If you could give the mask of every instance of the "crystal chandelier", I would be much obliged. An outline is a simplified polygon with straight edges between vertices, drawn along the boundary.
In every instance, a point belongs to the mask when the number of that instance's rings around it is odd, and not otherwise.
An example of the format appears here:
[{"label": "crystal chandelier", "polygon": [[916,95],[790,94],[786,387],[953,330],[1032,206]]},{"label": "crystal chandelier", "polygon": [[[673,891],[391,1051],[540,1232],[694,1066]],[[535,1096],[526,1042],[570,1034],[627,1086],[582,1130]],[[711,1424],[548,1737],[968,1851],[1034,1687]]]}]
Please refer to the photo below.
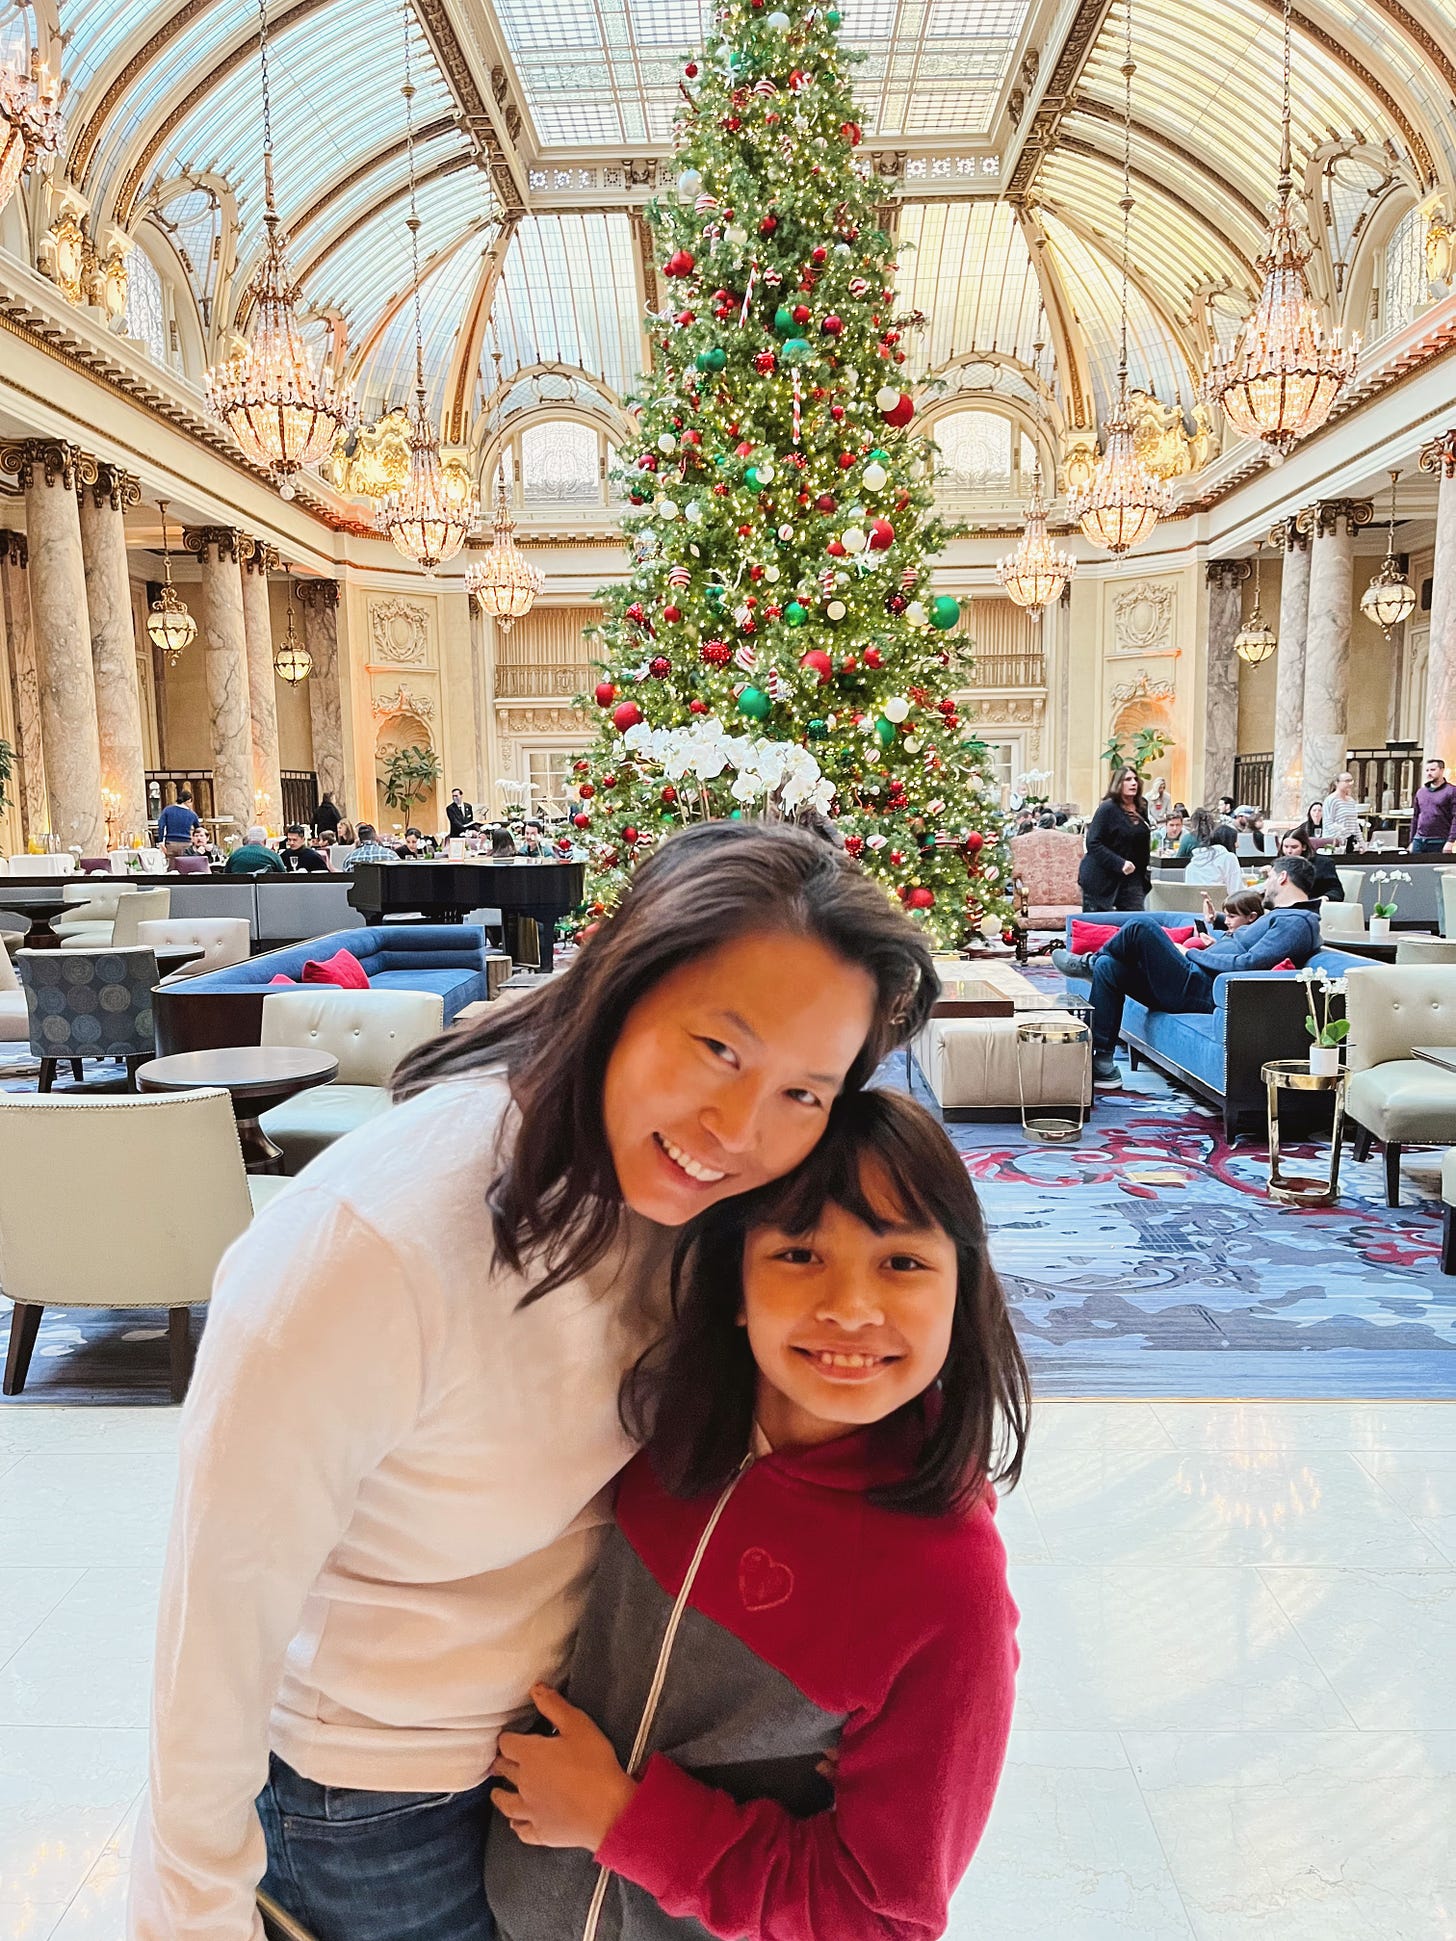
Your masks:
[{"label": "crystal chandelier", "polygon": [[1230,351],[1214,346],[1206,365],[1201,394],[1210,405],[1220,405],[1238,432],[1263,442],[1274,463],[1281,462],[1293,445],[1325,422],[1337,398],[1356,373],[1359,339],[1344,347],[1340,329],[1328,334],[1304,273],[1313,251],[1292,202],[1291,104],[1291,0],[1283,0],[1283,82],[1280,174],[1264,252],[1257,261],[1264,280],[1255,306]]},{"label": "crystal chandelier", "polygon": [[1026,512],[1024,530],[1015,552],[996,561],[996,577],[1014,603],[1029,610],[1039,623],[1044,608],[1058,599],[1075,571],[1074,557],[1054,546],[1047,533],[1047,512],[1043,499],[1039,460],[1034,471],[1033,494]]},{"label": "crystal chandelier", "polygon": [[1123,164],[1120,350],[1117,399],[1112,416],[1103,424],[1104,448],[1089,485],[1069,498],[1068,511],[1090,541],[1119,558],[1151,533],[1160,517],[1167,516],[1177,502],[1173,487],[1156,477],[1137,455],[1135,426],[1128,398],[1128,363],[1130,252],[1130,218],[1134,203],[1131,188],[1132,79],[1136,69],[1132,57],[1132,5],[1128,0],[1124,8],[1125,44],[1121,70],[1124,80],[1124,143]]},{"label": "crystal chandelier", "polygon": [[1255,565],[1255,599],[1253,609],[1247,621],[1236,636],[1233,644],[1235,653],[1247,664],[1254,666],[1261,664],[1276,652],[1277,636],[1264,620],[1261,609],[1261,585],[1262,539],[1256,544]]},{"label": "crystal chandelier", "polygon": [[285,500],[294,497],[293,476],[304,467],[322,461],[354,419],[353,397],[325,363],[316,374],[296,316],[300,290],[291,277],[274,192],[266,0],[259,0],[264,148],[265,256],[247,292],[254,314],[251,340],[237,354],[206,373],[209,406],[244,450],[273,476]]},{"label": "crystal chandelier", "polygon": [[378,515],[379,526],[402,555],[431,574],[442,563],[459,553],[479,517],[478,499],[472,487],[463,492],[446,478],[440,455],[438,438],[429,414],[424,376],[420,257],[413,102],[415,92],[411,77],[411,12],[406,3],[403,97],[405,101],[409,184],[409,212],[407,223],[411,241],[415,338],[416,399],[410,415],[408,475],[402,487],[383,498]]},{"label": "crystal chandelier", "polygon": [[31,57],[28,73],[22,72],[18,59],[0,68],[0,209],[8,202],[25,172],[41,158],[55,155],[60,149],[63,132],[61,99],[64,89],[54,81],[35,53]]},{"label": "crystal chandelier", "polygon": [[502,632],[508,632],[516,620],[529,612],[543,587],[543,574],[517,550],[503,467],[498,471],[492,545],[482,560],[467,567],[467,586],[483,612],[494,619]]},{"label": "crystal chandelier", "polygon": [[297,637],[294,615],[294,590],[291,578],[291,567],[284,565],[287,584],[287,600],[285,634],[275,654],[274,669],[279,678],[291,686],[296,686],[308,678],[312,667],[312,656]]},{"label": "crystal chandelier", "polygon": [[1417,604],[1417,593],[1406,580],[1395,557],[1394,540],[1398,470],[1390,470],[1391,500],[1386,556],[1381,566],[1361,597],[1360,606],[1366,616],[1381,627],[1388,642],[1392,637],[1394,629],[1411,615]]},{"label": "crystal chandelier", "polygon": [[172,585],[166,515],[168,501],[158,500],[162,520],[164,583],[158,596],[150,605],[146,625],[149,640],[165,655],[169,668],[176,665],[182,653],[197,636],[197,623]]}]

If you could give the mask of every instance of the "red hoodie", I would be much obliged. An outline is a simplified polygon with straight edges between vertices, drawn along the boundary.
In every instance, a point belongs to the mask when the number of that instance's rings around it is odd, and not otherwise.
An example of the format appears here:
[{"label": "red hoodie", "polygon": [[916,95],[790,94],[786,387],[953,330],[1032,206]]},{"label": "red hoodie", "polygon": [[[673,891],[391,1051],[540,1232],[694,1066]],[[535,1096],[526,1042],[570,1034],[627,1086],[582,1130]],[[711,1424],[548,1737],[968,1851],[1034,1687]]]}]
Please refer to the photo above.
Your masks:
[{"label": "red hoodie", "polygon": [[[926,1941],[945,1932],[949,1900],[982,1835],[1004,1759],[1013,1705],[1016,1618],[990,1492],[968,1513],[930,1520],[871,1504],[866,1490],[905,1472],[892,1432],[874,1429],[807,1452],[772,1454],[750,1465],[722,1497],[682,1501],[665,1493],[644,1456],[621,1479],[617,1531],[605,1550],[580,1633],[567,1696],[600,1724],[626,1765],[649,1715],[637,1795],[596,1854],[522,1846],[502,1821],[492,1828],[486,1882],[503,1941],[653,1941],[708,1934],[736,1941]],[[837,1744],[841,1758],[831,1792],[815,1771],[824,1751]]]}]

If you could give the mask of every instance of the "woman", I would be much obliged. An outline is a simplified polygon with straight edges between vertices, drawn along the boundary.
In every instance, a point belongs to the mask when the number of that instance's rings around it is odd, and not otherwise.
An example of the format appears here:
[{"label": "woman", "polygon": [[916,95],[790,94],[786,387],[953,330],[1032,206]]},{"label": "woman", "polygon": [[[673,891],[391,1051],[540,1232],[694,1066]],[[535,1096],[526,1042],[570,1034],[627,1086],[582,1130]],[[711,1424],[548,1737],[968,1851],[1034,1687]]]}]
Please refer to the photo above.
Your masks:
[{"label": "woman", "polygon": [[325,843],[340,841],[339,832],[343,817],[331,791],[325,791],[315,812],[314,827],[316,837]]},{"label": "woman", "polygon": [[1347,771],[1339,775],[1332,790],[1323,803],[1323,824],[1330,847],[1345,854],[1364,843],[1366,832],[1360,816],[1360,805],[1354,795],[1354,777]]},{"label": "woman", "polygon": [[1243,887],[1243,873],[1234,855],[1232,833],[1217,821],[1209,810],[1201,807],[1193,812],[1190,832],[1194,840],[1182,879],[1186,884],[1219,886],[1225,897],[1234,894]]},{"label": "woman", "polygon": [[1173,808],[1172,798],[1165,778],[1156,778],[1152,795],[1147,798],[1147,806],[1150,822],[1155,828],[1160,827],[1168,820]]},{"label": "woman", "polygon": [[1128,765],[1117,771],[1087,830],[1085,852],[1077,873],[1085,911],[1135,911],[1143,909],[1150,882],[1149,864],[1151,832],[1140,775]]},{"label": "woman", "polygon": [[723,822],[689,828],[640,865],[619,911],[586,942],[570,971],[514,1006],[417,1049],[396,1076],[402,1104],[328,1150],[257,1219],[223,1262],[185,1418],[179,1493],[161,1602],[149,1815],[137,1852],[130,1917],[131,1941],[249,1941],[257,1881],[320,1941],[490,1941],[482,1875],[487,1776],[501,1726],[523,1714],[531,1685],[560,1676],[608,1514],[602,1491],[633,1453],[618,1414],[618,1383],[664,1327],[671,1233],[708,1206],[787,1174],[817,1144],[836,1095],[864,1084],[887,1052],[921,1027],[938,987],[923,937],[840,852],[798,830]]},{"label": "woman", "polygon": [[[1335,863],[1330,856],[1317,853],[1301,829],[1294,829],[1287,832],[1281,842],[1280,857],[1302,856],[1310,861],[1315,872],[1315,881],[1311,898],[1335,901],[1345,901],[1345,891]],[[1266,880],[1272,883],[1276,866],[1272,863],[1266,871]]]},{"label": "woman", "polygon": [[1325,832],[1322,800],[1316,799],[1308,804],[1304,821],[1298,826],[1298,830],[1310,844],[1313,851],[1322,848],[1328,840]]}]

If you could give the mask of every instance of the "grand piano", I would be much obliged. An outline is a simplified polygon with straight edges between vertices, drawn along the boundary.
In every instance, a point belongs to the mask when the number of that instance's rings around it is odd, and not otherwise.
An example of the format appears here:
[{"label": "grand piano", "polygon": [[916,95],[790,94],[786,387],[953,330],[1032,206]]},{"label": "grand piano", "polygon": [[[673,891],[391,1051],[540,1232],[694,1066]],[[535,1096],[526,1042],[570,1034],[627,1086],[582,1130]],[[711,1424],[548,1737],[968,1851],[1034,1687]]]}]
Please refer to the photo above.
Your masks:
[{"label": "grand piano", "polygon": [[472,911],[500,909],[509,935],[521,918],[531,918],[541,929],[541,969],[552,968],[556,924],[583,901],[586,866],[581,862],[516,857],[479,860],[433,860],[357,863],[353,869],[348,901],[373,926],[391,916],[419,912],[433,921],[459,923]]}]

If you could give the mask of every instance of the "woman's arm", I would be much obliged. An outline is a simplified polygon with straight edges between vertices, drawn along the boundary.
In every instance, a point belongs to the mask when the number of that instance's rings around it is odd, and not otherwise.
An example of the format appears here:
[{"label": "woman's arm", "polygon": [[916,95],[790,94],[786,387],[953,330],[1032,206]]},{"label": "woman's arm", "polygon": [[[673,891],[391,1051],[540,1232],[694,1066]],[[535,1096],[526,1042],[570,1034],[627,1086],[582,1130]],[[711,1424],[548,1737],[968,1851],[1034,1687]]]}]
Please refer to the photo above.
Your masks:
[{"label": "woman's arm", "polygon": [[1113,809],[1111,805],[1105,803],[1098,808],[1086,832],[1085,851],[1107,875],[1115,878],[1124,874],[1125,854],[1112,847],[1106,840],[1112,813],[1121,815],[1122,811]]},{"label": "woman's arm", "polygon": [[265,1866],[263,1836],[253,1803],[267,1776],[270,1717],[287,1650],[321,1569],[350,1523],[360,1483],[418,1419],[423,1353],[416,1307],[395,1256],[358,1215],[326,1193],[295,1186],[236,1243],[222,1262],[184,1418],[180,1474],[163,1583],[154,1675],[149,1812],[132,1872],[129,1941],[244,1941],[261,1933],[252,1900]]}]

